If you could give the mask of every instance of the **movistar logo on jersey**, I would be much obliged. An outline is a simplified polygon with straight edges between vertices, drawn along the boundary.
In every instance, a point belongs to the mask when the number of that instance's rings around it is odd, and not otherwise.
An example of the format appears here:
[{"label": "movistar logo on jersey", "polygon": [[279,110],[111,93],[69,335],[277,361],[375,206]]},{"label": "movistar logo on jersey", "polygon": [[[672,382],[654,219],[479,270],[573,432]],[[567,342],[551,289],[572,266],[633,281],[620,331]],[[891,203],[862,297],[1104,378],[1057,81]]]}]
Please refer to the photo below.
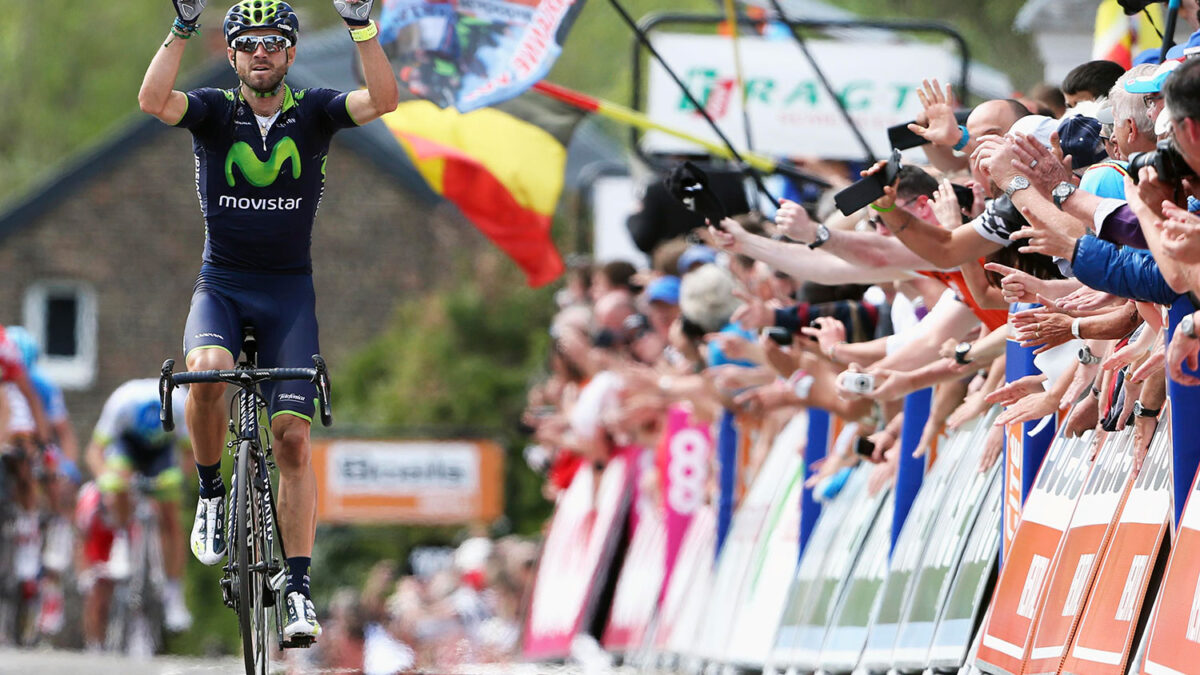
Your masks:
[{"label": "movistar logo on jersey", "polygon": [[256,187],[266,187],[272,185],[278,177],[285,163],[290,161],[292,178],[297,179],[301,176],[301,159],[299,151],[292,138],[284,137],[272,148],[270,156],[266,162],[260,161],[251,146],[245,142],[237,142],[229,150],[225,164],[225,173],[228,185],[232,188],[236,183],[233,169],[236,165],[245,179]]}]

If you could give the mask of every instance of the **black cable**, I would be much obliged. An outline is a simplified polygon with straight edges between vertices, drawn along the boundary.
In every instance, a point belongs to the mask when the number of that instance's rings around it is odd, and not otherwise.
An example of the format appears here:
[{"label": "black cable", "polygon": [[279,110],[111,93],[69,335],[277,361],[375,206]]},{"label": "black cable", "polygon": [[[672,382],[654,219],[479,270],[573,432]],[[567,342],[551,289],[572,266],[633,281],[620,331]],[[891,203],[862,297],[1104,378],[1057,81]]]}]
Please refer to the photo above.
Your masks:
[{"label": "black cable", "polygon": [[759,172],[749,165],[721,130],[706,110],[692,94],[686,85],[668,65],[633,19],[620,4],[618,0],[609,0],[610,3],[654,58],[672,79],[690,103],[704,119],[733,156],[742,165],[742,170],[753,179],[758,189],[772,204],[776,209],[781,205],[766,187]]},{"label": "black cable", "polygon": [[789,30],[827,93],[834,102],[840,114],[861,146],[869,163],[874,164],[876,159],[869,145],[846,108],[843,100],[837,95],[832,86],[810,52],[807,43],[795,25],[787,16],[777,0],[769,0],[776,14],[777,18],[788,26]]},{"label": "black cable", "polygon": [[1161,41],[1163,38],[1163,32],[1159,29],[1154,20],[1152,14],[1148,10],[1148,6],[1143,7],[1142,11],[1145,17],[1150,23],[1150,24],[1160,39]]}]

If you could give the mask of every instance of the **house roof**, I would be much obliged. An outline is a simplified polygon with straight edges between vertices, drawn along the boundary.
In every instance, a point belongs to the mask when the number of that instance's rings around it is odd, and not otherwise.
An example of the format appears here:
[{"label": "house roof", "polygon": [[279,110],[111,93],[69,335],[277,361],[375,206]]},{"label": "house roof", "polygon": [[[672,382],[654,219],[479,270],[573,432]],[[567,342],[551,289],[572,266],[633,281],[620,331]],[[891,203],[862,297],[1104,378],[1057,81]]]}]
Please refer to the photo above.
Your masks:
[{"label": "house roof", "polygon": [[[58,171],[5,205],[0,212],[0,241],[34,222],[43,214],[141,147],[169,128],[156,119],[139,112],[131,115],[117,131],[64,162]],[[358,88],[353,71],[356,66],[353,46],[341,28],[332,28],[315,34],[304,42],[286,79],[293,88],[324,87],[345,90]],[[343,131],[338,136],[339,142],[371,161],[379,170],[394,177],[401,186],[429,205],[440,199],[427,185],[383,123],[377,120],[362,127]],[[236,76],[224,60],[219,60],[187,79],[188,88],[204,86],[232,87],[237,84]]]}]

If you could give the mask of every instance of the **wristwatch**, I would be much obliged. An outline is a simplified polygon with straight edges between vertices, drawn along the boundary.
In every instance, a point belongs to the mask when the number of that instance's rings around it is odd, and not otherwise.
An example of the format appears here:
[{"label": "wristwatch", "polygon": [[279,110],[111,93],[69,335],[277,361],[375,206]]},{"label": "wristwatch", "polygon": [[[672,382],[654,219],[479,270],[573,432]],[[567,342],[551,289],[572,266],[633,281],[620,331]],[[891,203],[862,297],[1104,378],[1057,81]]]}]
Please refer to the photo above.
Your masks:
[{"label": "wristwatch", "polygon": [[970,364],[973,360],[966,357],[972,347],[972,343],[971,342],[959,342],[955,349],[954,356],[955,362],[960,365],[965,365]]},{"label": "wristwatch", "polygon": [[823,224],[818,224],[816,230],[816,239],[807,245],[811,249],[815,249],[825,244],[831,237],[830,230]]},{"label": "wristwatch", "polygon": [[1006,196],[1011,197],[1017,191],[1028,188],[1031,184],[1027,177],[1021,175],[1017,175],[1012,180],[1004,192]]},{"label": "wristwatch", "polygon": [[1092,365],[1100,362],[1101,361],[1100,357],[1096,355],[1091,351],[1089,346],[1085,345],[1079,349],[1077,357],[1079,362],[1084,365]]},{"label": "wristwatch", "polygon": [[1194,320],[1194,314],[1188,314],[1179,322],[1179,331],[1185,336],[1192,339],[1196,339],[1198,337],[1195,329]]},{"label": "wristwatch", "polygon": [[1144,407],[1140,401],[1136,401],[1133,408],[1133,415],[1136,417],[1140,417],[1157,418],[1161,411],[1161,407],[1157,409],[1149,409]]},{"label": "wristwatch", "polygon": [[1064,202],[1077,190],[1077,186],[1067,181],[1062,181],[1052,189],[1052,195],[1055,206],[1062,211]]}]

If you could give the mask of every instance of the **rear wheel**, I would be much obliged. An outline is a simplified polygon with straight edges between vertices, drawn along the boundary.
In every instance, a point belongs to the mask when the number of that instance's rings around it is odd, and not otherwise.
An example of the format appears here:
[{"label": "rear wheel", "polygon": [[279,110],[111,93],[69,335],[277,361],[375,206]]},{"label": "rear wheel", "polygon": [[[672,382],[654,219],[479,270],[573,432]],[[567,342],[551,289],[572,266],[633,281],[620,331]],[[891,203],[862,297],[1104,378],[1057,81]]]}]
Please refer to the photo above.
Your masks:
[{"label": "rear wheel", "polygon": [[264,549],[263,516],[259,511],[252,487],[256,470],[251,443],[243,440],[238,449],[235,484],[235,547],[238,596],[237,607],[247,675],[268,675],[268,639],[261,567],[267,553]]}]

